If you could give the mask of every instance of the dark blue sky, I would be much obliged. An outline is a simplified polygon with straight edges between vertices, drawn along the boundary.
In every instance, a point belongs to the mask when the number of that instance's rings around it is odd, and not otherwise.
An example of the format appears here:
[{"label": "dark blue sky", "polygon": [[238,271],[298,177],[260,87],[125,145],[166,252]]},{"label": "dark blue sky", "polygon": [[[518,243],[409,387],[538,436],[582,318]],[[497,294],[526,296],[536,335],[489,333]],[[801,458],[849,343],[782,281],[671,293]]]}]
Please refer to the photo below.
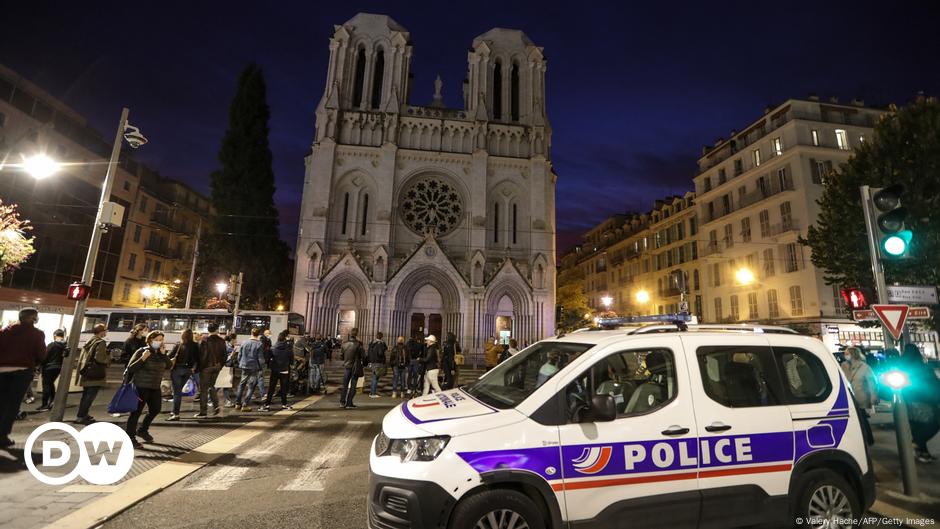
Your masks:
[{"label": "dark blue sky", "polygon": [[434,75],[443,76],[446,103],[460,106],[461,82],[466,72],[466,52],[474,37],[495,26],[522,28],[548,56],[547,105],[554,131],[553,160],[559,177],[557,190],[559,251],[570,247],[580,233],[611,213],[648,210],[656,197],[688,191],[701,147],[758,118],[766,105],[813,93],[880,104],[908,102],[917,91],[940,94],[940,19],[929,3],[793,2],[539,2],[263,2],[191,0],[187,2],[18,2],[5,4],[0,35],[0,61],[63,99],[110,139],[123,104],[131,107],[131,119],[151,140],[137,157],[162,173],[208,191],[208,174],[217,167],[217,153],[237,75],[250,60],[264,67],[272,116],[270,125],[283,237],[293,246],[303,178],[303,158],[309,149],[314,127],[314,109],[322,93],[332,28],[362,11],[388,14],[410,30],[414,47],[412,104],[430,102]]}]

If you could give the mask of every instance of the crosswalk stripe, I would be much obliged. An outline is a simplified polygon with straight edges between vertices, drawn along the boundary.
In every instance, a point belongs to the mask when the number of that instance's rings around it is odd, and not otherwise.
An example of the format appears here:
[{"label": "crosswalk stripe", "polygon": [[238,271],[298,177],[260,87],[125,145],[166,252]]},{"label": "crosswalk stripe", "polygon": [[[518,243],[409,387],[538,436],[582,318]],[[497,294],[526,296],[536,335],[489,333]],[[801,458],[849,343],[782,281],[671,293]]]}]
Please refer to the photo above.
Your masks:
[{"label": "crosswalk stripe", "polygon": [[291,482],[277,489],[283,491],[323,491],[325,478],[330,471],[341,464],[356,443],[360,440],[359,433],[370,422],[364,421],[349,421],[333,438],[328,444],[321,449],[318,453],[297,475]]},{"label": "crosswalk stripe", "polygon": [[[242,480],[247,473],[255,467],[242,465],[226,465],[209,474],[192,485],[184,488],[184,490],[205,490],[222,491],[229,490],[233,485]],[[296,431],[276,432],[259,445],[237,456],[239,459],[249,462],[258,462],[266,459],[300,434]]]}]

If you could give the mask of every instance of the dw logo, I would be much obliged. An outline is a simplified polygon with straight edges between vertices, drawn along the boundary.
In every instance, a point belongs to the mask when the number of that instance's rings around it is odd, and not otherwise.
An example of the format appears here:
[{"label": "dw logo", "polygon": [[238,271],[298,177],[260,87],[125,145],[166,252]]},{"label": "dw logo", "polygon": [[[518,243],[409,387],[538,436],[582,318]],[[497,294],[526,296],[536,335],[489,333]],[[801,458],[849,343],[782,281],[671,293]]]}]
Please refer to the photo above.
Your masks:
[{"label": "dw logo", "polygon": [[[91,484],[100,485],[110,485],[120,480],[130,471],[134,457],[134,451],[131,440],[124,430],[112,423],[100,422],[87,426],[80,432],[68,424],[57,422],[42,424],[29,435],[24,446],[25,462],[30,473],[41,482],[50,485],[60,485],[68,483],[79,476]],[[78,457],[72,470],[63,475],[49,475],[42,472],[36,465],[31,456],[34,446],[41,435],[54,430],[63,431],[73,438],[78,450]],[[41,440],[42,467],[46,469],[62,468],[71,463],[73,447],[68,442],[54,439]]]}]

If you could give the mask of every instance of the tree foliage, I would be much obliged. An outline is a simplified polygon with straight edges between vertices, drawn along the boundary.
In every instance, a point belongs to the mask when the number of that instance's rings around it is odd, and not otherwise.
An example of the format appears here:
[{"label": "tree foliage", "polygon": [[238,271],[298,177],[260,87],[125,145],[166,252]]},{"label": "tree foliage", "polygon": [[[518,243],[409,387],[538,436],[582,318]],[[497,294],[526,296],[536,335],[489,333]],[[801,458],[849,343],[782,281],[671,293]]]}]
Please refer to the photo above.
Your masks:
[{"label": "tree foliage", "polygon": [[556,328],[561,332],[569,332],[585,326],[587,322],[585,315],[592,311],[588,306],[586,297],[583,291],[583,275],[576,267],[560,273],[558,277],[558,284],[556,292],[556,304],[562,306],[564,311],[560,321],[556,322]]},{"label": "tree foliage", "polygon": [[25,235],[31,228],[28,220],[20,219],[16,204],[10,204],[4,205],[0,198],[0,279],[4,273],[17,268],[29,258],[35,251],[32,238]]},{"label": "tree foliage", "polygon": [[259,65],[249,64],[241,74],[229,113],[229,124],[222,141],[219,153],[220,168],[211,175],[212,203],[215,215],[201,255],[202,264],[197,282],[200,301],[204,303],[212,293],[208,290],[218,281],[227,281],[230,274],[242,271],[244,275],[241,306],[247,308],[271,309],[288,297],[290,289],[291,271],[288,245],[279,239],[278,211],[274,204],[275,186],[271,152],[268,139],[270,110],[266,101],[266,85]]},{"label": "tree foliage", "polygon": [[809,228],[807,239],[802,242],[811,246],[813,263],[824,271],[827,282],[842,286],[874,286],[859,186],[883,187],[899,183],[905,187],[901,202],[908,211],[907,224],[914,234],[911,246],[912,259],[885,261],[886,282],[914,285],[937,285],[940,280],[940,216],[936,215],[940,207],[940,105],[935,98],[921,98],[910,105],[885,115],[875,127],[873,137],[859,147],[851,158],[826,180],[823,196],[819,201],[821,212],[816,225]]}]

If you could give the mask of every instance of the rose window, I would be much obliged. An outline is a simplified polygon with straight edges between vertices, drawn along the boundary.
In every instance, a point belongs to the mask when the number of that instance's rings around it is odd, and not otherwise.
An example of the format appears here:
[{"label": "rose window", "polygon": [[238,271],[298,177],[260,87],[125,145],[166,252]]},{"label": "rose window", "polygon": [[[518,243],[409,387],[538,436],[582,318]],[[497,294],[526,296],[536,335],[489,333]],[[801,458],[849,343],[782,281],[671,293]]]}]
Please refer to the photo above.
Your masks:
[{"label": "rose window", "polygon": [[451,233],[458,225],[462,214],[462,208],[459,195],[453,186],[435,178],[420,180],[411,185],[402,195],[400,204],[402,217],[407,227],[420,234],[433,233],[437,238]]}]

